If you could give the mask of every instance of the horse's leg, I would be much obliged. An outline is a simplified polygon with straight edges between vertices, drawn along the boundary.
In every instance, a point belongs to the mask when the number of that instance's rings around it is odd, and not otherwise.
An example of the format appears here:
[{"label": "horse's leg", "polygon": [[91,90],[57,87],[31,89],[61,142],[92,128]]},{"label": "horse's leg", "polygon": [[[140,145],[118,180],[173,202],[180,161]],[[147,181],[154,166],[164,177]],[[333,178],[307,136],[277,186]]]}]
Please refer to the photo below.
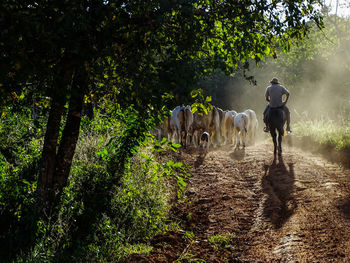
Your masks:
[{"label": "horse's leg", "polygon": [[276,138],[277,136],[276,131],[275,129],[271,129],[270,131],[270,135],[271,134],[274,146],[274,156],[276,156],[277,150],[277,142]]},{"label": "horse's leg", "polygon": [[284,134],[284,129],[282,128],[283,129],[279,129],[278,140],[278,155],[281,156],[282,154],[282,138]]}]

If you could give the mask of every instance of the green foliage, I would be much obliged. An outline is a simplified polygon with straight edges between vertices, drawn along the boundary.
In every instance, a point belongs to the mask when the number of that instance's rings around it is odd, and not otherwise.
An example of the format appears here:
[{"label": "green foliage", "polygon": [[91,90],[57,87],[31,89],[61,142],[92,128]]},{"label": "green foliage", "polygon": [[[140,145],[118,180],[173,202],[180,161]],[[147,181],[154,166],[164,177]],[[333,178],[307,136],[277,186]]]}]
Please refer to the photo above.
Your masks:
[{"label": "green foliage", "polygon": [[[157,142],[144,130],[143,140],[130,140],[126,138],[124,144],[132,142],[125,151],[133,151],[128,154],[119,149],[119,142],[123,142],[122,136],[133,136],[133,130],[129,127],[137,124],[136,115],[130,112],[127,118],[119,112],[116,118],[107,117],[97,112],[94,119],[90,121],[84,117],[82,121],[81,132],[70,178],[69,184],[65,189],[57,208],[58,214],[48,214],[42,219],[37,212],[36,188],[43,138],[42,122],[46,118],[41,118],[36,126],[32,123],[29,110],[13,114],[9,108],[6,114],[0,120],[0,188],[1,230],[0,243],[4,249],[0,255],[1,261],[10,261],[15,258],[17,262],[52,262],[63,261],[86,262],[107,262],[119,260],[134,252],[147,253],[152,249],[145,242],[148,238],[171,227],[167,225],[168,197],[174,185],[171,181],[175,180],[180,195],[184,190],[189,169],[184,165],[167,159],[162,160],[157,157],[163,151],[175,150],[180,146],[164,140]],[[118,160],[118,153],[124,158],[124,169],[111,173],[112,162]],[[119,168],[123,164],[117,163]]]},{"label": "green foliage", "polygon": [[7,114],[0,117],[0,215],[0,244],[2,248],[0,255],[0,261],[4,261],[9,255],[13,256],[33,242],[37,228],[36,193],[36,182],[38,174],[42,142],[42,129],[39,123],[36,127],[30,119],[30,111],[19,112],[11,113],[12,108],[7,108]]},{"label": "green foliage", "polygon": [[196,89],[198,90],[194,90],[191,92],[191,96],[195,101],[191,106],[192,112],[194,113],[198,111],[199,114],[203,114],[207,115],[212,109],[213,107],[210,103],[212,100],[211,96],[208,96],[204,97],[203,90],[201,89]]},{"label": "green foliage", "polygon": [[208,239],[209,243],[213,246],[215,250],[220,250],[226,248],[227,248],[230,246],[232,246],[232,242],[235,234],[229,233],[225,234],[214,234],[209,236]]},{"label": "green foliage", "polygon": [[183,237],[185,240],[189,239],[193,240],[191,239],[194,239],[195,236],[193,232],[191,231],[187,231],[183,236]]},{"label": "green foliage", "polygon": [[[78,144],[68,185],[65,189],[58,208],[58,215],[48,215],[47,219],[33,218],[34,227],[30,244],[17,255],[17,262],[106,262],[117,261],[135,252],[148,254],[151,249],[145,242],[154,235],[171,227],[167,225],[167,214],[169,209],[168,198],[173,189],[173,179],[178,183],[179,193],[183,191],[185,186],[185,179],[188,175],[186,166],[166,159],[161,160],[157,157],[161,151],[176,150],[177,146],[165,141],[155,143],[152,137],[147,137],[143,142],[135,141],[134,151],[125,162],[122,174],[112,174],[110,168],[112,163],[117,158],[115,149],[120,146],[112,144],[122,141],[122,136],[127,136],[128,123],[112,118],[106,118],[97,113],[93,121],[83,120],[82,131]],[[32,210],[35,203],[31,203]],[[139,142],[143,147],[138,147]],[[159,146],[154,148],[154,143]]]},{"label": "green foliage", "polygon": [[151,105],[159,105],[161,96],[170,91],[176,96],[193,83],[199,72],[210,72],[214,69],[219,68],[228,74],[233,72],[239,62],[254,59],[257,63],[266,55],[275,53],[276,40],[281,48],[288,49],[290,45],[290,38],[303,38],[308,30],[307,20],[315,21],[318,25],[322,25],[320,14],[314,6],[318,4],[317,0],[297,1],[278,0],[271,2],[266,0],[257,2],[200,1],[195,2],[143,1],[99,1],[82,3],[76,0],[65,2],[59,0],[51,1],[41,1],[34,4],[30,1],[14,2],[10,0],[4,0],[0,17],[3,26],[1,46],[1,89],[6,93],[28,89],[21,83],[32,83],[31,87],[40,95],[60,95],[63,99],[69,95],[71,74],[73,70],[84,69],[88,76],[89,87],[95,95],[103,96],[107,93],[125,108],[132,104],[139,109],[144,109]]}]

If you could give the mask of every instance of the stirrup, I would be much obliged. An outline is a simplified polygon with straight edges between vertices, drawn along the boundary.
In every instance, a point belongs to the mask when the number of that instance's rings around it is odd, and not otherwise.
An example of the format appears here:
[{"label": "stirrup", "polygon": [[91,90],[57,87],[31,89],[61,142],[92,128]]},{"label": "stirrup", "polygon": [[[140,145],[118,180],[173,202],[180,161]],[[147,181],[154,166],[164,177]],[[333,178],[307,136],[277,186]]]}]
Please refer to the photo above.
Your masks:
[{"label": "stirrup", "polygon": [[263,130],[265,132],[270,132],[270,131],[269,127],[265,126]]},{"label": "stirrup", "polygon": [[291,130],[290,127],[286,129],[286,131],[288,134],[293,132]]}]

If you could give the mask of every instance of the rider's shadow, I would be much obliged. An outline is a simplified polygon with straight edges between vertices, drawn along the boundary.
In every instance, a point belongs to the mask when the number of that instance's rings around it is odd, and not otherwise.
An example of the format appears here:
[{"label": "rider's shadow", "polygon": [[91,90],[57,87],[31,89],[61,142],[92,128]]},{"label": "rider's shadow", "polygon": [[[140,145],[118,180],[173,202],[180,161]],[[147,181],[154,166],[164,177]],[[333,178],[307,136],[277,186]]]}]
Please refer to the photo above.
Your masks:
[{"label": "rider's shadow", "polygon": [[289,163],[287,168],[283,161],[283,157],[279,157],[279,162],[277,163],[275,158],[271,165],[265,165],[264,168],[265,172],[262,181],[262,190],[267,194],[267,198],[264,203],[264,209],[263,213],[264,217],[268,219],[272,223],[275,228],[280,228],[289,218],[293,213],[297,206],[296,202],[292,194],[294,186],[295,177],[294,172],[294,163]]}]

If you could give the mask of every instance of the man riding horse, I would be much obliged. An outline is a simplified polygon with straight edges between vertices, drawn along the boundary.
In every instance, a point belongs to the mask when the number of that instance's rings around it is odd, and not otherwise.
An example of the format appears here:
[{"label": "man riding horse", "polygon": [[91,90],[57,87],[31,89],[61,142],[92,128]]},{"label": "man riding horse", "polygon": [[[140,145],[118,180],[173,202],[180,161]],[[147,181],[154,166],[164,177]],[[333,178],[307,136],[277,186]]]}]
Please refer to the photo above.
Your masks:
[{"label": "man riding horse", "polygon": [[[264,116],[264,124],[265,122],[264,132],[268,132],[270,131],[270,127],[269,127],[267,118],[269,113],[270,108],[281,108],[285,113],[287,125],[286,129],[289,134],[291,132],[290,125],[290,112],[286,104],[289,98],[289,92],[286,88],[281,85],[280,84],[277,78],[274,78],[270,81],[271,85],[266,88],[265,97],[266,99],[269,103],[266,107],[263,114]],[[282,98],[285,93],[286,97],[285,101],[282,101]]]}]

